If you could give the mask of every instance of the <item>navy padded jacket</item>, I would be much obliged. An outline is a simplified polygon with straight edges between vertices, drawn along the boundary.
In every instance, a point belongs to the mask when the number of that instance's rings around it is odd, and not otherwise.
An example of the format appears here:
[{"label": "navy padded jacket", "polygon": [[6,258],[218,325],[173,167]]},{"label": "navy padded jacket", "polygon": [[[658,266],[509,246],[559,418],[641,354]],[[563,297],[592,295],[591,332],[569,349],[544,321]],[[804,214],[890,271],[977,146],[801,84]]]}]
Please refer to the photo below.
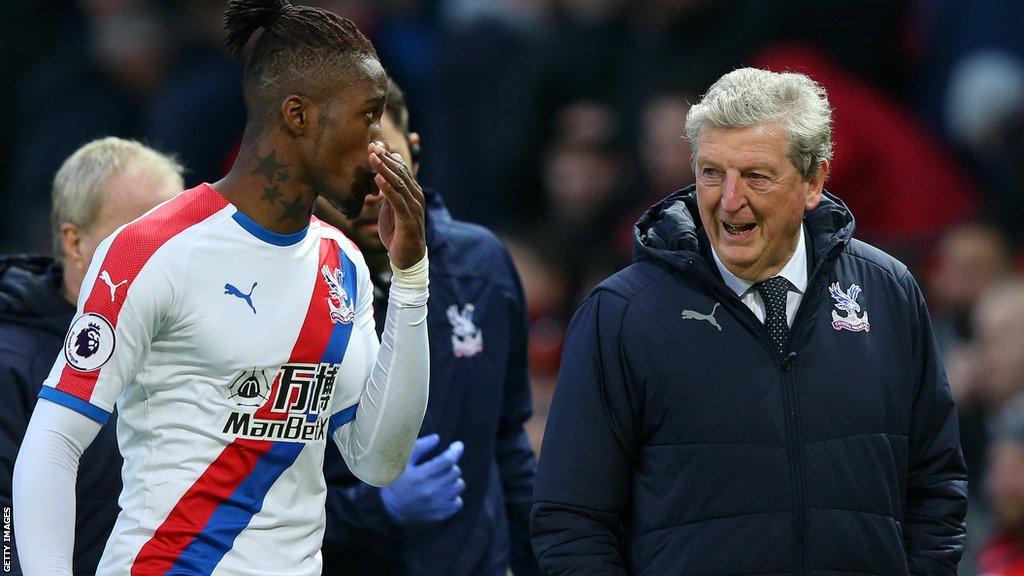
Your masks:
[{"label": "navy padded jacket", "polygon": [[[11,507],[13,467],[41,387],[62,347],[66,333],[76,309],[61,296],[62,271],[48,256],[12,256],[0,258],[0,505]],[[73,567],[75,576],[89,576],[94,574],[106,542],[120,509],[117,502],[121,487],[121,458],[116,437],[116,415],[107,422],[83,454],[79,468],[77,484],[75,545],[73,555]],[[22,574],[17,558],[17,536],[15,532],[11,573]]]}]

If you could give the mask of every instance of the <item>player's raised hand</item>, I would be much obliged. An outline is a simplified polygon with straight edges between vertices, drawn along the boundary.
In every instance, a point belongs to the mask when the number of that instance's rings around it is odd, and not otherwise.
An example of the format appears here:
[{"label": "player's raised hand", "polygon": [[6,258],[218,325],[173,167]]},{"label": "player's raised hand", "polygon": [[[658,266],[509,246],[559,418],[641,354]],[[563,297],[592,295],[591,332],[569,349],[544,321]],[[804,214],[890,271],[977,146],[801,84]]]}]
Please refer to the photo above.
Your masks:
[{"label": "player's raised hand", "polygon": [[386,199],[382,204],[378,222],[381,241],[388,251],[391,262],[398,269],[407,269],[421,260],[426,252],[425,229],[425,200],[421,187],[398,153],[389,152],[381,142],[372,142],[368,150],[371,167],[376,171],[375,182]]}]

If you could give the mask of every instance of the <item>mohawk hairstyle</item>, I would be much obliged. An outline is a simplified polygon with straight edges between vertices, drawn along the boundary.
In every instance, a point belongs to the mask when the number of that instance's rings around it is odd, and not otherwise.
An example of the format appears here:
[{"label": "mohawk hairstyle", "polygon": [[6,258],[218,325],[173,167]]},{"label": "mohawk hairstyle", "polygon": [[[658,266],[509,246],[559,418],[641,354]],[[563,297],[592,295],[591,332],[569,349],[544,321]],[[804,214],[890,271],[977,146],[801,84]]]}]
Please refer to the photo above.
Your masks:
[{"label": "mohawk hairstyle", "polygon": [[350,20],[323,9],[292,4],[286,0],[229,0],[223,19],[227,35],[226,44],[229,51],[237,58],[241,58],[244,50],[255,32],[262,28],[262,32],[256,41],[246,63],[243,87],[246,105],[251,120],[262,121],[274,113],[278,105],[287,94],[301,92],[362,58],[379,59],[372,44]]}]

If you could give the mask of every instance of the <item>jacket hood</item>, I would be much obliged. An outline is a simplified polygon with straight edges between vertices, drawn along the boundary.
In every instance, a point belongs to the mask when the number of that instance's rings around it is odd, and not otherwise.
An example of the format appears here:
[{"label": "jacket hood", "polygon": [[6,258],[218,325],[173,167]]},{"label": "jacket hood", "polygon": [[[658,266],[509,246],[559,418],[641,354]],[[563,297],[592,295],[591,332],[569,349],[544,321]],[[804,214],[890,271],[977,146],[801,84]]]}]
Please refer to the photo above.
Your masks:
[{"label": "jacket hood", "polygon": [[51,257],[42,255],[17,255],[0,257],[0,321],[13,323],[36,328],[62,335],[66,332],[75,312],[75,307],[66,301],[60,293],[63,274],[61,269]]},{"label": "jacket hood", "polygon": [[[633,262],[648,259],[658,259],[681,269],[696,259],[708,265],[706,254],[710,254],[709,243],[699,214],[695,184],[691,185],[670,195],[647,210],[634,225]],[[825,191],[819,204],[815,209],[805,214],[804,220],[812,244],[815,264],[837,244],[847,244],[852,237],[855,223],[852,213],[839,198]]]}]

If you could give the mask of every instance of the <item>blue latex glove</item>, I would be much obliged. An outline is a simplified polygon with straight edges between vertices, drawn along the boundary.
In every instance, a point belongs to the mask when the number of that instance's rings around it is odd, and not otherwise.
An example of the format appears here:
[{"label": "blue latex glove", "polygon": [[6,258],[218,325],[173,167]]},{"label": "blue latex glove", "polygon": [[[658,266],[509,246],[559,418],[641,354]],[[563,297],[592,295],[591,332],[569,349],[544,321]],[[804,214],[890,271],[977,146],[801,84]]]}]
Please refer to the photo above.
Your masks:
[{"label": "blue latex glove", "polygon": [[385,510],[398,525],[420,524],[444,520],[458,512],[463,506],[461,495],[465,488],[457,462],[463,453],[464,445],[461,441],[452,442],[444,452],[431,459],[421,462],[423,458],[439,445],[439,435],[433,434],[416,439],[409,463],[401,476],[391,485],[381,489],[381,497]]}]

